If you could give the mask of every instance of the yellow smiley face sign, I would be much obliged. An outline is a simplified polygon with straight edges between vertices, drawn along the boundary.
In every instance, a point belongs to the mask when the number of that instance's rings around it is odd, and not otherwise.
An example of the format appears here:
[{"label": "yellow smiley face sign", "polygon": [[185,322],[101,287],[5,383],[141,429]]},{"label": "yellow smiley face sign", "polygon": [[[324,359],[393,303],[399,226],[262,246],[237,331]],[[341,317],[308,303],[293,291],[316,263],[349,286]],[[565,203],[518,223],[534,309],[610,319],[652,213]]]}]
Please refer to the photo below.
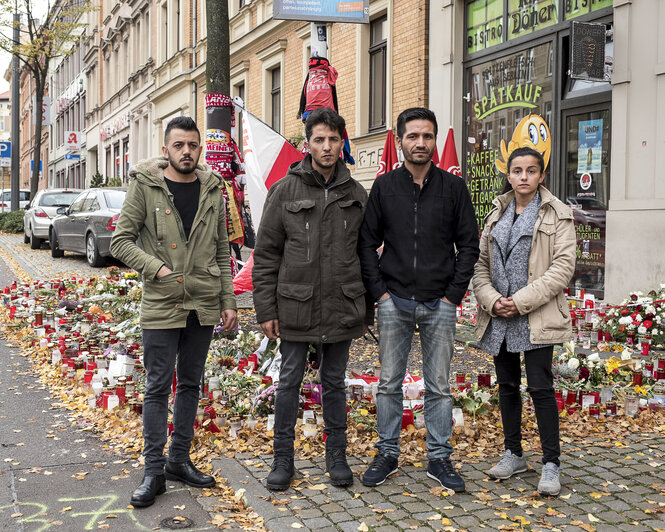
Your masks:
[{"label": "yellow smiley face sign", "polygon": [[498,170],[503,174],[507,174],[507,162],[510,155],[515,149],[525,147],[532,148],[541,153],[544,159],[545,169],[547,169],[551,153],[551,140],[549,127],[543,118],[539,115],[534,115],[530,114],[522,119],[518,124],[507,147],[505,142],[502,138],[500,148],[502,157],[497,158],[495,164]]}]

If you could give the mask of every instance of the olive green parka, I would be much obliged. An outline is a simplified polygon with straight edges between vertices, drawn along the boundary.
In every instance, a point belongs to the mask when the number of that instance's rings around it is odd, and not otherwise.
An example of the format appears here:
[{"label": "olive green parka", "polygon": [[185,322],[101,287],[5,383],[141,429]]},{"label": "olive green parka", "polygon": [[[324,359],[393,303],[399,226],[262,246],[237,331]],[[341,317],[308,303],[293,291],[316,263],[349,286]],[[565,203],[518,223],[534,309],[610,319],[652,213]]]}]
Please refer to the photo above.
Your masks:
[{"label": "olive green parka", "polygon": [[326,189],[322,177],[315,174],[311,164],[311,156],[307,155],[303,161],[292,164],[286,176],[275,183],[270,189],[265,203],[254,252],[253,282],[256,316],[259,323],[279,319],[280,338],[291,341],[332,343],[361,336],[366,311],[365,290],[362,280],[357,248],[358,235],[367,200],[366,190],[351,177],[349,170],[340,159],[337,163],[335,181]]},{"label": "olive green parka", "polygon": [[[140,162],[130,170],[130,186],[111,243],[111,254],[143,275],[143,293],[140,317],[141,326],[146,329],[164,329],[185,327],[189,311],[196,311],[200,325],[215,325],[219,323],[222,309],[236,309],[231,272],[224,200],[221,187],[221,177],[214,173],[207,164],[199,164],[195,172],[201,184],[198,209],[187,240],[182,222],[164,178],[164,169],[169,165],[166,157],[158,157]],[[160,278],[155,277],[162,265],[168,267],[173,273]],[[136,244],[140,236],[141,247]]]}]

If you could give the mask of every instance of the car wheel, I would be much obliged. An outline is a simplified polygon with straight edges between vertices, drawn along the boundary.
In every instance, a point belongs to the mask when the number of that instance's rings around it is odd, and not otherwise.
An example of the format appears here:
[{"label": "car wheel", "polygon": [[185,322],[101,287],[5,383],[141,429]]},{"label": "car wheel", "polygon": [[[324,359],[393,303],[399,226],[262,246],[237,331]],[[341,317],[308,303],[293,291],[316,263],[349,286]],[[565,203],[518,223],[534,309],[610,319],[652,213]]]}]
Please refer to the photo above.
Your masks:
[{"label": "car wheel", "polygon": [[24,244],[28,244],[30,242],[30,238],[24,228],[24,238],[23,242]]},{"label": "car wheel", "polygon": [[88,233],[86,240],[86,256],[88,264],[93,267],[99,267],[104,265],[105,260],[99,253],[94,235],[93,233]]},{"label": "car wheel", "polygon": [[59,248],[57,236],[54,228],[51,232],[49,240],[50,243],[51,255],[54,258],[60,258],[64,256],[64,251]]},{"label": "car wheel", "polygon": [[31,249],[35,250],[36,249],[40,249],[43,239],[35,237],[34,233],[31,233],[30,238],[30,245]]}]

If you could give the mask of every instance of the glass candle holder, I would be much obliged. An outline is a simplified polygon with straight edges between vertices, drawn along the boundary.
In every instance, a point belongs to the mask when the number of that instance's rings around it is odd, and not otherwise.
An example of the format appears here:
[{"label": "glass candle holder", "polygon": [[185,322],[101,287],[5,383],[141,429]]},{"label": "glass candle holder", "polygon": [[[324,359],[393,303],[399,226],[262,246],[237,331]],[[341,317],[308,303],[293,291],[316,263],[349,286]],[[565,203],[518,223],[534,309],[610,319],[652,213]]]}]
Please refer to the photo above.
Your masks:
[{"label": "glass candle holder", "polygon": [[612,400],[612,394],[613,388],[612,384],[608,382],[604,382],[601,387],[600,394],[600,399],[601,403],[605,404]]},{"label": "glass candle holder", "polygon": [[624,412],[626,416],[631,417],[635,417],[638,412],[638,400],[637,396],[633,393],[628,393],[625,398],[624,407]]},{"label": "glass candle holder", "polygon": [[606,415],[609,416],[616,416],[617,414],[617,406],[615,401],[608,401],[605,405],[606,411]]}]

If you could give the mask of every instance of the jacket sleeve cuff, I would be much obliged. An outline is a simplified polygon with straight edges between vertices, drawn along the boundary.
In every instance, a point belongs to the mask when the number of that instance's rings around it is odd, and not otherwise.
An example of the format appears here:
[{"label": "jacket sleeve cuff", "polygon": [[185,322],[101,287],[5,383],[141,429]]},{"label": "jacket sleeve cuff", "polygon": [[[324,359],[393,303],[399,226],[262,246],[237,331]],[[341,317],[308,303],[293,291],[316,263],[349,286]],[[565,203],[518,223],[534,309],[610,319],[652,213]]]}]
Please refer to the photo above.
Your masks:
[{"label": "jacket sleeve cuff", "polygon": [[466,291],[461,291],[449,286],[444,296],[451,302],[458,306],[462,303]]},{"label": "jacket sleeve cuff", "polygon": [[161,260],[156,258],[152,258],[152,259],[148,261],[144,268],[142,273],[145,279],[155,280],[157,274],[161,267],[165,265]]}]

